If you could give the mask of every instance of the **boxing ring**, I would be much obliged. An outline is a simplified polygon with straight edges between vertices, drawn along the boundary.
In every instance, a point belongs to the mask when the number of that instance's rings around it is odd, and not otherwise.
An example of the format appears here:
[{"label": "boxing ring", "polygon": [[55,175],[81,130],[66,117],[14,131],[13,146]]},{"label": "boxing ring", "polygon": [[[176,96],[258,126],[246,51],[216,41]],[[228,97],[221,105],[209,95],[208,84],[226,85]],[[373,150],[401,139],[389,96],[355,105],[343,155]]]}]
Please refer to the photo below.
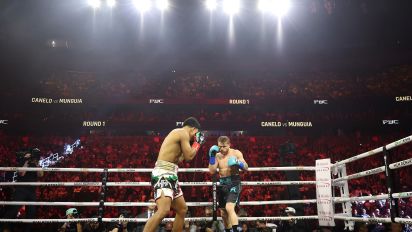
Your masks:
[{"label": "boxing ring", "polygon": [[[388,162],[389,150],[411,142],[412,142],[412,135],[386,145],[335,163],[328,166],[331,176],[337,177],[331,180],[330,189],[338,188],[341,196],[333,196],[332,201],[334,212],[337,204],[341,204],[342,213],[332,213],[333,221],[338,220],[344,221],[345,227],[352,230],[355,222],[378,223],[391,223],[412,224],[412,219],[398,217],[397,199],[402,198],[408,198],[412,197],[412,192],[393,192],[392,172],[397,169],[406,167],[412,165],[412,158],[407,159],[392,163]],[[146,222],[147,218],[104,218],[103,213],[104,207],[137,207],[148,206],[154,203],[144,202],[105,202],[104,198],[107,187],[130,186],[136,187],[151,186],[150,182],[108,182],[108,173],[149,173],[153,169],[145,168],[112,168],[108,169],[98,168],[54,168],[50,167],[44,168],[0,167],[0,171],[34,171],[57,172],[93,172],[102,173],[102,180],[99,182],[0,182],[0,186],[96,186],[101,187],[101,198],[99,202],[46,202],[0,201],[0,205],[26,205],[49,206],[94,206],[98,207],[98,217],[92,218],[57,219],[0,219],[0,222],[19,223],[53,223],[76,222]],[[350,197],[348,181],[354,179],[376,174],[385,173],[387,180],[387,185],[388,193],[374,196],[354,197]],[[353,217],[351,202],[368,200],[389,200],[390,206],[391,217],[386,218],[382,217],[371,218]],[[349,175],[346,172],[346,164],[371,156],[375,155],[383,152],[385,165]],[[241,207],[242,206],[292,204],[314,204],[319,203],[316,195],[316,199],[294,200],[252,201],[240,202]],[[245,217],[239,217],[239,221],[253,221],[257,220],[270,221],[305,220],[319,220],[320,215],[307,215],[303,216]],[[242,186],[317,185],[317,181],[242,181]],[[180,186],[184,187],[203,186],[209,186],[213,187],[214,197],[214,202],[187,202],[187,206],[192,207],[198,207],[213,206],[215,210],[215,204],[216,182],[180,182]],[[317,171],[317,166],[296,166],[294,167],[251,167],[247,170],[251,172],[272,171]],[[178,173],[209,172],[208,168],[181,168]],[[189,221],[210,221],[214,219],[213,217],[191,217],[184,220]],[[165,218],[164,221],[173,221],[173,218]]]}]

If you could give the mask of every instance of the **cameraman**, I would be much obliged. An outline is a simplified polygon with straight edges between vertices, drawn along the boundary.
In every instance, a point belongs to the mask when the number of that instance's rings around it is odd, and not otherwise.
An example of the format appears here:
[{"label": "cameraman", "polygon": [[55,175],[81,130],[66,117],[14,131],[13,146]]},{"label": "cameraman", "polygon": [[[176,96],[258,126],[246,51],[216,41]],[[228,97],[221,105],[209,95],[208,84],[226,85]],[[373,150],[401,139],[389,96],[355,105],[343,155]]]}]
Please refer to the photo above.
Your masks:
[{"label": "cameraman", "polygon": [[[17,152],[17,161],[19,166],[26,167],[39,167],[40,150],[36,148],[32,148],[24,151]],[[36,194],[36,186],[15,186],[13,196],[13,201],[37,201]],[[22,171],[18,171],[18,175],[17,182],[36,182],[38,179],[38,177],[42,177],[45,173],[43,171],[31,172]],[[9,208],[5,214],[4,218],[16,218],[19,211],[22,206],[20,205],[14,205]],[[32,205],[28,205],[25,207],[26,211],[26,218],[35,218],[36,214],[36,206]],[[25,231],[31,231],[30,226],[25,226]]]},{"label": "cameraman", "polygon": [[[79,222],[67,222],[63,224],[63,225],[59,230],[59,232],[81,232],[83,231],[83,227],[81,223]],[[66,210],[66,218],[68,219],[72,219],[79,218],[79,214],[76,208],[70,208]]]}]

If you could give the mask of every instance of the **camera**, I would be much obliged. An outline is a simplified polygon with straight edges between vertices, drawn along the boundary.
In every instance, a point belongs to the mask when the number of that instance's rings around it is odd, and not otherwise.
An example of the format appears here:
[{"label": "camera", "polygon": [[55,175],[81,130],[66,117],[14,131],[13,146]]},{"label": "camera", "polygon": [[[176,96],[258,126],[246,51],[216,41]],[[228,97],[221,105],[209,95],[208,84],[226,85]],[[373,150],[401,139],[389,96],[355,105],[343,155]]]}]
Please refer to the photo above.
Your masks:
[{"label": "camera", "polygon": [[[27,161],[29,161],[29,163],[33,162],[37,162],[40,158],[41,154],[40,150],[37,148],[30,148],[28,149],[23,149],[17,152],[16,151],[16,156],[17,162],[21,165],[22,165]],[[27,158],[27,157],[24,156],[27,154],[31,154],[31,156]]]}]

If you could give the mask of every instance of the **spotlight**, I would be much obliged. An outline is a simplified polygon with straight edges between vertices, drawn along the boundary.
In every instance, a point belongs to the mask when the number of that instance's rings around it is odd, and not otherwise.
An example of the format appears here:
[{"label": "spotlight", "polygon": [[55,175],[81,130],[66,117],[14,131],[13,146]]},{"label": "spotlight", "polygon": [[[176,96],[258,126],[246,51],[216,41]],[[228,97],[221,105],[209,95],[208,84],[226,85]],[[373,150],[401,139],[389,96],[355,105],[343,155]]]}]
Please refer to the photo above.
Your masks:
[{"label": "spotlight", "polygon": [[217,1],[215,0],[206,0],[205,3],[207,9],[213,11],[211,10],[215,10],[217,7]]},{"label": "spotlight", "polygon": [[279,17],[281,17],[285,15],[288,11],[290,7],[290,0],[275,0],[274,3],[274,13]]},{"label": "spotlight", "polygon": [[151,9],[152,4],[150,0],[135,0],[134,3],[137,9],[142,13],[146,12]]},{"label": "spotlight", "polygon": [[101,1],[99,0],[88,0],[88,4],[92,7],[95,8],[95,9],[100,7],[101,5]]},{"label": "spotlight", "polygon": [[289,9],[290,7],[290,0],[260,0],[258,4],[258,9],[263,12],[270,12],[274,14],[279,17],[281,17],[285,15]]},{"label": "spotlight", "polygon": [[162,11],[167,10],[167,9],[169,6],[169,1],[167,0],[157,0],[156,4],[158,9]]},{"label": "spotlight", "polygon": [[258,5],[258,9],[263,12],[268,11],[266,10],[270,9],[270,6],[271,0],[259,0]]},{"label": "spotlight", "polygon": [[116,0],[108,0],[106,1],[107,5],[108,6],[112,8],[116,5]]},{"label": "spotlight", "polygon": [[224,0],[223,4],[223,8],[226,13],[230,15],[233,15],[239,12],[240,6],[240,1],[238,0]]}]

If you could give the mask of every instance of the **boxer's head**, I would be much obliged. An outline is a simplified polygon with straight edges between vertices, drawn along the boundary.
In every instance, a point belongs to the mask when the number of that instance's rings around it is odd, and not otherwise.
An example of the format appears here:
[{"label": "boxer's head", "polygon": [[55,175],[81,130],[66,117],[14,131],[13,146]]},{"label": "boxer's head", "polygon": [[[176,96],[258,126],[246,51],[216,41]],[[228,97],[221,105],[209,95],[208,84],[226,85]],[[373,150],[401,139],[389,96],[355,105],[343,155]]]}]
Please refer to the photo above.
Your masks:
[{"label": "boxer's head", "polygon": [[225,136],[220,136],[218,139],[219,152],[224,155],[228,154],[230,147],[230,141],[229,137]]},{"label": "boxer's head", "polygon": [[193,117],[188,117],[183,123],[183,127],[185,127],[187,128],[189,132],[189,135],[192,139],[197,132],[198,132],[201,127],[201,126],[197,119]]}]

